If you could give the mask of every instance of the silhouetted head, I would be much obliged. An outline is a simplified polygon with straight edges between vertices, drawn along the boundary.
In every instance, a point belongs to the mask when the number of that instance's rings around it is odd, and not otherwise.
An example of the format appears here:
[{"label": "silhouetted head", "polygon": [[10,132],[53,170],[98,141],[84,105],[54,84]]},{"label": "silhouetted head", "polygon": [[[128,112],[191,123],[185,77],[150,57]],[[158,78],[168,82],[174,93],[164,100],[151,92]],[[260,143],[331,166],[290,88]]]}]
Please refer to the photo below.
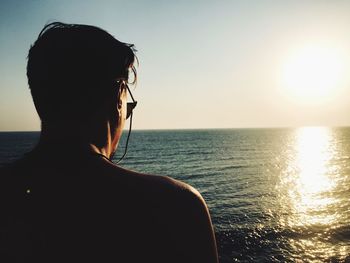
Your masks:
[{"label": "silhouetted head", "polygon": [[29,51],[27,69],[28,82],[36,109],[43,123],[70,120],[83,121],[89,119],[94,112],[105,103],[105,99],[116,94],[116,90],[121,86],[116,84],[118,80],[129,81],[129,72],[133,72],[134,76],[133,80],[136,81],[136,71],[134,65],[135,57],[133,45],[120,42],[107,32],[97,27],[87,25],[69,24],[55,22],[45,26]]}]

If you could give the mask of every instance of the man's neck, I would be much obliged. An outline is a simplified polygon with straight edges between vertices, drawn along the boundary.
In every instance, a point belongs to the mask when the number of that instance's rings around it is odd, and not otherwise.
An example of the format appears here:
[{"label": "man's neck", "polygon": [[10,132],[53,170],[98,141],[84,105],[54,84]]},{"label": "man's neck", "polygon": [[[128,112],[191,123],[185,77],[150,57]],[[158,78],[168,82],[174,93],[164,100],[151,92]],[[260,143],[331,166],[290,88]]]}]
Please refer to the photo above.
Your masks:
[{"label": "man's neck", "polygon": [[111,156],[112,152],[110,141],[110,136],[108,132],[102,133],[93,133],[88,127],[81,125],[78,126],[76,123],[72,123],[64,122],[66,123],[42,124],[42,129],[39,142],[38,144],[38,148],[47,148],[51,146],[67,152],[76,150],[93,152],[104,155],[109,158]]}]

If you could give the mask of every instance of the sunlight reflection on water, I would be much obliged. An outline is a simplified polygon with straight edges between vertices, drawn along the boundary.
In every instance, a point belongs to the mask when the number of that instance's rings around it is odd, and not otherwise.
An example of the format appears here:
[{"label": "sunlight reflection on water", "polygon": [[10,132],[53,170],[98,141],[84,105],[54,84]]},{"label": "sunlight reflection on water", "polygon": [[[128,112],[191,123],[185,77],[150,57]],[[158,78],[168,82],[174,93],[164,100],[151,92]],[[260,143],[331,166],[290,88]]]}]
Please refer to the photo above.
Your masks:
[{"label": "sunlight reflection on water", "polygon": [[281,183],[286,193],[287,197],[285,207],[291,209],[285,213],[286,217],[281,217],[280,224],[302,232],[308,229],[309,233],[305,233],[304,238],[292,239],[289,240],[290,244],[294,249],[294,251],[304,251],[308,261],[317,258],[329,258],[335,255],[343,255],[344,257],[350,252],[348,247],[342,246],[333,246],[330,242],[332,230],[338,228],[341,224],[341,213],[337,213],[336,206],[342,201],[332,194],[340,181],[340,176],[335,167],[331,165],[331,161],[338,158],[339,150],[333,142],[332,130],[327,128],[319,127],[310,127],[306,128],[301,128],[296,131],[294,146],[294,152],[290,158],[288,165]]}]

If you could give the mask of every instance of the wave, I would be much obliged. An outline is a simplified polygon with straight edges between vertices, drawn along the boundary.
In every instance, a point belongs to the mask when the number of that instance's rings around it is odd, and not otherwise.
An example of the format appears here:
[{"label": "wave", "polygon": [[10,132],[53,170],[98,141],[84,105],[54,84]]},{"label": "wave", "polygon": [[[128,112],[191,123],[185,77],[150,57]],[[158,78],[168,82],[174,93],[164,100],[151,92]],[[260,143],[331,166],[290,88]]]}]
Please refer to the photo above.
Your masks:
[{"label": "wave", "polygon": [[244,262],[282,262],[294,262],[299,259],[302,262],[312,261],[333,262],[349,262],[350,258],[350,226],[341,226],[330,230],[323,234],[321,229],[313,228],[301,228],[289,229],[265,227],[257,227],[253,228],[245,227],[238,227],[234,229],[217,231],[216,236],[218,248],[222,263],[235,261]]}]

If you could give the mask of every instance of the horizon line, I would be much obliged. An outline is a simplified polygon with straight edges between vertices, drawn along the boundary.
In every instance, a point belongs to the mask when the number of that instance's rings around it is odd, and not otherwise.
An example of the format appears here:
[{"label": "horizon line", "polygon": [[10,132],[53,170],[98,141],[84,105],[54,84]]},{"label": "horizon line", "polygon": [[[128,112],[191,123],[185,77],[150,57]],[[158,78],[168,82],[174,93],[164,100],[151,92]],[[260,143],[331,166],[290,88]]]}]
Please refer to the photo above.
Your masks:
[{"label": "horizon line", "polygon": [[[132,131],[161,131],[188,130],[224,130],[245,129],[295,129],[302,128],[310,127],[338,128],[350,128],[350,125],[328,125],[330,126],[324,125],[301,125],[299,126],[260,126],[252,127],[254,126],[248,127],[215,127],[207,128],[203,127],[193,128],[148,128],[144,129],[140,128],[132,129]],[[39,132],[42,130],[0,130],[0,133],[5,132]],[[128,131],[128,129],[123,129],[123,132]]]}]

